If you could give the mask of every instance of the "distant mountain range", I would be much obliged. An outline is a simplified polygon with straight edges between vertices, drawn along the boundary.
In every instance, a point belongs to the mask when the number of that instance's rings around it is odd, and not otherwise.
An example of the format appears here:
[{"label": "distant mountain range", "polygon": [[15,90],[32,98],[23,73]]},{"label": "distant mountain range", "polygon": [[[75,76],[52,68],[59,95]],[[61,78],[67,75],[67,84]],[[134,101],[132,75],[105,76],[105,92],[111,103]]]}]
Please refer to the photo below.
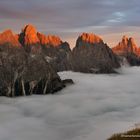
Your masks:
[{"label": "distant mountain range", "polygon": [[[113,48],[111,48],[97,35],[90,33],[83,33],[77,38],[76,45],[71,51],[70,46],[67,42],[61,40],[60,37],[53,35],[45,35],[37,31],[33,25],[26,25],[19,34],[13,34],[12,30],[7,30],[0,34],[0,89],[0,95],[11,96],[15,96],[35,94],[44,94],[56,91],[62,89],[65,85],[56,72],[69,70],[78,72],[91,73],[116,73],[115,69],[120,67],[127,61],[128,64],[133,65],[140,65],[140,49],[135,43],[133,38],[128,39],[125,35],[119,44]],[[66,82],[72,82],[70,79]]]},{"label": "distant mountain range", "polygon": [[129,38],[125,36],[123,36],[122,40],[115,47],[111,48],[106,44],[104,43],[103,39],[98,36],[94,34],[88,33],[84,33],[77,38],[75,49],[74,47],[71,51],[70,46],[67,42],[61,40],[60,37],[53,35],[46,35],[39,32],[37,32],[36,28],[32,25],[29,24],[24,27],[19,34],[14,34],[11,30],[7,30],[0,34],[0,44],[1,46],[6,45],[10,46],[9,47],[24,48],[26,52],[34,54],[41,53],[45,56],[46,56],[47,61],[52,64],[56,71],[71,70],[85,72],[109,73],[114,70],[111,69],[119,67],[119,64],[123,64],[124,59],[131,65],[140,65],[140,49],[136,44],[133,38]]}]

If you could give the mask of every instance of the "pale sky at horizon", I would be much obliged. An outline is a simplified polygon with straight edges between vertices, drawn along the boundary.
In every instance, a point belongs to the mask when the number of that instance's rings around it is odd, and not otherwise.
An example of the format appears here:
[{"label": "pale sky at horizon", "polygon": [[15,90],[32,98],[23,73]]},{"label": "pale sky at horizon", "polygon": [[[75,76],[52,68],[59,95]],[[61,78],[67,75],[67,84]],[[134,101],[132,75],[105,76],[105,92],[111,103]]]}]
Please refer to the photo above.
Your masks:
[{"label": "pale sky at horizon", "polygon": [[38,31],[47,34],[55,34],[61,37],[63,41],[68,41],[71,45],[71,47],[74,47],[77,37],[83,32],[91,32],[96,34],[102,37],[105,43],[112,47],[118,43],[121,39],[123,35],[131,36],[135,38],[137,44],[140,46],[140,20],[139,16],[140,10],[140,0],[3,0],[5,1],[0,0],[0,32],[8,28],[12,29],[14,32],[19,33],[22,27],[27,24],[31,23],[31,24],[35,25]]}]

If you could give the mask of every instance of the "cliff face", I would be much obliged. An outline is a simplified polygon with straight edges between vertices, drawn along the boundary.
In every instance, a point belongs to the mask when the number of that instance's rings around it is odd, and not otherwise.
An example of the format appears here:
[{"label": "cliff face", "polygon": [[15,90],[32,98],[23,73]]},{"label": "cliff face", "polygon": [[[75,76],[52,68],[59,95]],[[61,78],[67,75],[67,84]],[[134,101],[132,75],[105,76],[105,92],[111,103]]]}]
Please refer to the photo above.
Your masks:
[{"label": "cliff face", "polygon": [[140,57],[139,59],[140,53],[140,48],[138,47],[137,46],[134,39],[133,38],[129,38],[125,36],[124,35],[122,39],[120,43],[119,41],[119,44],[113,48],[112,47],[113,52],[119,56],[120,58],[125,57],[130,65],[140,65]]},{"label": "cliff face", "polygon": [[85,72],[102,73],[110,73],[114,72],[113,68],[117,68],[120,66],[117,59],[115,55],[112,51],[103,41],[99,36],[93,34],[83,33],[82,35],[78,37],[76,44],[76,46],[73,50],[72,52],[73,66],[73,70],[76,71]]}]

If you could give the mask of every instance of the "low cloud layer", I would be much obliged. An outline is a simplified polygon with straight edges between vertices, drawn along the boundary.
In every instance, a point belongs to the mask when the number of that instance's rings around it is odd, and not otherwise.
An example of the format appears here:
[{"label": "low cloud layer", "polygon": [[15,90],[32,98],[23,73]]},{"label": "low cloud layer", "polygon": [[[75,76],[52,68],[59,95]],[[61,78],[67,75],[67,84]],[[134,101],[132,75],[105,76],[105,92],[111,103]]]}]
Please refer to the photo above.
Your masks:
[{"label": "low cloud layer", "polygon": [[104,140],[114,133],[134,128],[134,124],[140,122],[140,95],[139,93],[140,89],[139,85],[140,81],[140,67],[134,67],[132,68],[123,68],[118,71],[122,74],[117,75],[113,74],[107,75],[102,75],[86,74],[69,72],[65,72],[59,73],[63,79],[67,78],[71,78],[74,80],[75,84],[66,88],[55,95],[37,96],[22,97],[13,99],[2,97],[0,97],[0,140],[23,140],[27,139],[34,140],[76,140]]},{"label": "low cloud layer", "polygon": [[[20,0],[5,0],[0,2],[0,22],[1,20],[0,28],[0,32],[6,28],[12,28],[15,32],[19,31],[24,24],[31,23],[37,25],[38,30],[46,33],[52,33],[60,35],[64,39],[71,40],[72,46],[73,47],[75,43],[73,40],[77,32],[80,33],[84,31],[88,31],[101,34],[105,34],[110,35],[110,38],[106,40],[112,45],[113,40],[114,41],[113,45],[117,43],[117,39],[120,39],[125,32],[121,32],[125,26],[129,27],[126,33],[131,31],[130,28],[136,30],[134,29],[140,30],[139,26],[140,24],[139,11],[140,13],[140,2],[137,0],[111,0],[113,1],[107,0],[75,0]],[[110,33],[105,32],[105,28],[107,31],[111,26],[111,33],[116,33],[116,28],[119,28],[121,35],[115,40],[112,39]],[[71,36],[68,39],[67,36]],[[134,35],[136,34],[131,34]]]}]

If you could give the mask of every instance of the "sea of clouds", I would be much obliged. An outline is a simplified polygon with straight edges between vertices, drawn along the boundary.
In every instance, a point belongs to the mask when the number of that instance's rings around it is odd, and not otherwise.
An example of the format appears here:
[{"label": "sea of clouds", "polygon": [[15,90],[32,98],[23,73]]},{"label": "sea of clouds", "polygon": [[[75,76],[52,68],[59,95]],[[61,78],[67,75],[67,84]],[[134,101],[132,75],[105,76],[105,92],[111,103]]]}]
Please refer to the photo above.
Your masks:
[{"label": "sea of clouds", "polygon": [[119,70],[120,74],[112,74],[108,75],[102,74],[97,75],[93,74],[86,74],[70,72],[63,72],[59,73],[62,79],[68,78],[72,78],[74,80],[75,84],[67,87],[55,95],[49,95],[43,96],[36,95],[25,97],[12,98],[0,97],[0,140],[105,140],[109,137],[114,133],[128,130],[135,127],[133,125],[140,122],[140,67],[128,67],[126,68],[122,68]]}]

